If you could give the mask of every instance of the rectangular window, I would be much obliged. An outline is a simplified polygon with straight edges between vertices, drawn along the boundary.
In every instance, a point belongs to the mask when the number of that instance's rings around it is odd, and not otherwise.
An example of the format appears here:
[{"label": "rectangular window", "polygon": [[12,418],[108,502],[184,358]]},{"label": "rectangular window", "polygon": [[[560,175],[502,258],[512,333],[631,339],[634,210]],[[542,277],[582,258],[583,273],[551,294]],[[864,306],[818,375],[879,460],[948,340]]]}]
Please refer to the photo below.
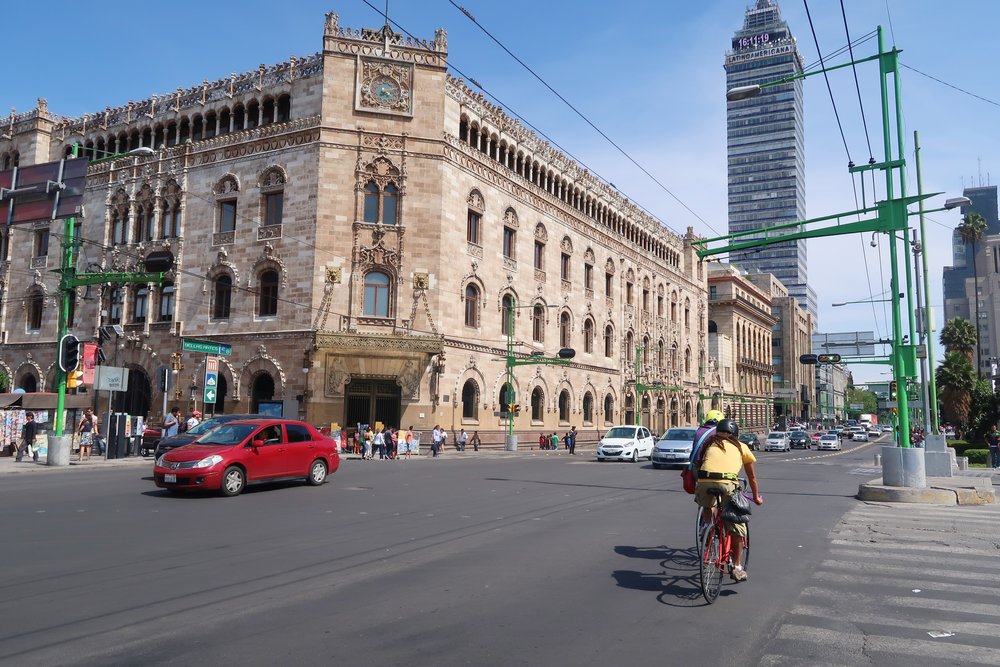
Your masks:
[{"label": "rectangular window", "polygon": [[585,264],[584,269],[584,277],[585,289],[592,290],[593,288],[593,266],[589,264]]},{"label": "rectangular window", "polygon": [[6,261],[9,256],[9,231],[0,232],[0,261]]},{"label": "rectangular window", "polygon": [[561,254],[560,271],[562,280],[570,280],[570,255],[563,253]]},{"label": "rectangular window", "polygon": [[265,217],[264,224],[268,226],[273,225],[278,225],[282,224],[283,206],[283,192],[277,192],[265,195]]},{"label": "rectangular window", "polygon": [[124,297],[122,288],[119,287],[112,290],[110,299],[109,320],[111,324],[119,324],[122,322],[123,300]]},{"label": "rectangular window", "polygon": [[516,231],[505,226],[503,234],[503,256],[510,259],[515,259],[515,249]]},{"label": "rectangular window", "polygon": [[535,240],[534,247],[534,268],[538,270],[544,270],[544,256],[545,244]]},{"label": "rectangular window", "polygon": [[633,300],[633,283],[627,281],[626,286],[626,303],[632,306]]},{"label": "rectangular window", "polygon": [[236,200],[223,201],[219,203],[219,232],[230,232],[235,231],[236,223]]},{"label": "rectangular window", "polygon": [[35,232],[34,247],[34,257],[42,257],[48,255],[49,237],[49,230],[38,230]]},{"label": "rectangular window", "polygon": [[612,297],[613,278],[613,274],[609,273],[606,273],[605,280],[605,292],[607,297]]},{"label": "rectangular window", "polygon": [[475,211],[469,210],[468,212],[467,235],[467,242],[479,245],[481,244],[480,234],[481,215]]},{"label": "rectangular window", "polygon": [[709,286],[709,299],[712,300],[716,300],[718,297],[717,290],[717,286],[712,285],[714,286]]},{"label": "rectangular window", "polygon": [[650,293],[648,289],[643,289],[642,296],[642,308],[645,312],[649,310],[649,299]]},{"label": "rectangular window", "polygon": [[148,297],[148,289],[145,287],[141,287],[135,291],[133,314],[132,321],[136,323],[144,323],[147,317]]}]

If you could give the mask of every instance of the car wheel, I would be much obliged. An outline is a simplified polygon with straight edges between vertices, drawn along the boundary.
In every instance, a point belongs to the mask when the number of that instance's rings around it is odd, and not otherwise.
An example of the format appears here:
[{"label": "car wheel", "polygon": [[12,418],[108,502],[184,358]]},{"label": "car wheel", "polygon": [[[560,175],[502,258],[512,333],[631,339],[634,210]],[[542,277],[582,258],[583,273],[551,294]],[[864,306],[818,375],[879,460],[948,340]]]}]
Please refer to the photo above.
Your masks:
[{"label": "car wheel", "polygon": [[246,479],[244,471],[239,466],[229,466],[223,473],[220,491],[223,496],[232,497],[239,495],[245,487]]},{"label": "car wheel", "polygon": [[633,450],[633,451],[631,459],[631,462],[635,463],[638,462],[639,456],[638,448],[637,448]]},{"label": "car wheel", "polygon": [[325,481],[327,477],[327,468],[326,464],[323,460],[317,459],[312,464],[307,478],[307,482],[309,485],[316,486],[322,485]]}]

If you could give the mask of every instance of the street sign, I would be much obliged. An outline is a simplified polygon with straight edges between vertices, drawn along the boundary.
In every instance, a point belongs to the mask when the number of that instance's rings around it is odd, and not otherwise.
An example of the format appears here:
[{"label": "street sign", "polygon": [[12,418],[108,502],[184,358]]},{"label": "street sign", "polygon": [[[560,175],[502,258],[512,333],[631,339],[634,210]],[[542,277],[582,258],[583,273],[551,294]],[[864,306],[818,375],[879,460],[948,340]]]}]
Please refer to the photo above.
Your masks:
[{"label": "street sign", "polygon": [[878,407],[882,409],[898,408],[898,404],[897,401],[878,401]]},{"label": "street sign", "polygon": [[206,357],[206,369],[204,387],[204,403],[209,404],[216,404],[218,384],[218,368],[219,360],[215,357]]},{"label": "street sign", "polygon": [[189,339],[182,339],[182,351],[200,352],[217,355],[231,355],[232,349],[231,345],[212,342]]},{"label": "street sign", "polygon": [[850,404],[849,405],[849,409],[852,410],[856,411],[860,411],[864,409],[864,404],[860,403],[852,403]]},{"label": "street sign", "polygon": [[95,368],[95,376],[94,387],[96,391],[127,391],[129,373],[127,368],[103,366],[99,366]]}]

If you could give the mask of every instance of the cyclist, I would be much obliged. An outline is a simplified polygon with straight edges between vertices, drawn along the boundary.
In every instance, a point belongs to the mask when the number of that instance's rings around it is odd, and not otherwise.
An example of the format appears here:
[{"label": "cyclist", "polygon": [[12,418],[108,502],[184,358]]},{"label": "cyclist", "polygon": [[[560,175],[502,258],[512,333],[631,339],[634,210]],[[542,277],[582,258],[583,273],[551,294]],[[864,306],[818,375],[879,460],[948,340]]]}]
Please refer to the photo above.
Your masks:
[{"label": "cyclist", "polygon": [[716,409],[712,409],[706,414],[704,423],[698,428],[694,437],[692,451],[690,458],[691,462],[698,460],[698,454],[701,444],[707,441],[706,434],[709,436],[713,434],[718,423],[724,419],[724,413]]},{"label": "cyclist", "polygon": [[[732,494],[739,492],[739,472],[744,468],[753,496],[753,502],[759,506],[764,502],[759,490],[755,467],[756,458],[752,452],[738,440],[738,425],[732,419],[722,419],[715,428],[715,433],[709,436],[704,444],[705,450],[701,465],[697,472],[697,483],[694,501],[702,508],[702,520],[705,525],[710,525],[713,520],[713,508],[725,506]],[[747,581],[747,575],[742,566],[743,549],[746,524],[726,522],[725,527],[733,539],[733,567],[731,577],[735,582]]]}]

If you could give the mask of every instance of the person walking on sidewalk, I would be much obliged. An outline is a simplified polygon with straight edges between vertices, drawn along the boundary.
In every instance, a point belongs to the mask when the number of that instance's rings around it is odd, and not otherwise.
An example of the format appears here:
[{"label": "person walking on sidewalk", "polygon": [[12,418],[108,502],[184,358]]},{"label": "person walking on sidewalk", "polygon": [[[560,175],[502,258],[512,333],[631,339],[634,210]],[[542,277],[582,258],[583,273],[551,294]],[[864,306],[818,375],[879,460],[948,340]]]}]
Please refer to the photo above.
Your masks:
[{"label": "person walking on sidewalk", "polygon": [[570,431],[566,435],[564,440],[566,449],[568,449],[571,455],[575,455],[575,445],[577,434],[575,426],[572,426]]},{"label": "person walking on sidewalk", "polygon": [[550,436],[550,446],[551,450],[558,450],[559,442],[559,438],[556,432],[553,432]]},{"label": "person walking on sidewalk", "polygon": [[432,457],[437,457],[441,446],[441,431],[439,425],[435,425],[432,431],[431,436],[432,437],[431,444]]},{"label": "person walking on sidewalk", "polygon": [[463,427],[457,439],[457,447],[458,451],[465,451],[468,438],[467,433]]},{"label": "person walking on sidewalk", "polygon": [[164,420],[162,437],[165,438],[177,435],[180,422],[180,410],[178,407],[174,407]]},{"label": "person walking on sidewalk", "polygon": [[985,439],[988,447],[990,461],[989,466],[994,469],[1000,468],[1000,432],[995,424],[989,433],[987,434]]},{"label": "person walking on sidewalk", "polygon": [[405,454],[407,459],[409,459],[411,454],[414,438],[413,428],[411,424],[407,430],[404,438],[405,444]]},{"label": "person walking on sidewalk", "polygon": [[474,451],[479,451],[479,446],[480,448],[481,440],[478,431],[474,431],[470,441],[474,448]]},{"label": "person walking on sidewalk", "polygon": [[21,462],[24,452],[30,450],[35,462],[39,461],[38,453],[34,448],[38,427],[35,421],[33,412],[26,412],[26,421],[21,430],[21,443],[17,449],[16,462]]}]

